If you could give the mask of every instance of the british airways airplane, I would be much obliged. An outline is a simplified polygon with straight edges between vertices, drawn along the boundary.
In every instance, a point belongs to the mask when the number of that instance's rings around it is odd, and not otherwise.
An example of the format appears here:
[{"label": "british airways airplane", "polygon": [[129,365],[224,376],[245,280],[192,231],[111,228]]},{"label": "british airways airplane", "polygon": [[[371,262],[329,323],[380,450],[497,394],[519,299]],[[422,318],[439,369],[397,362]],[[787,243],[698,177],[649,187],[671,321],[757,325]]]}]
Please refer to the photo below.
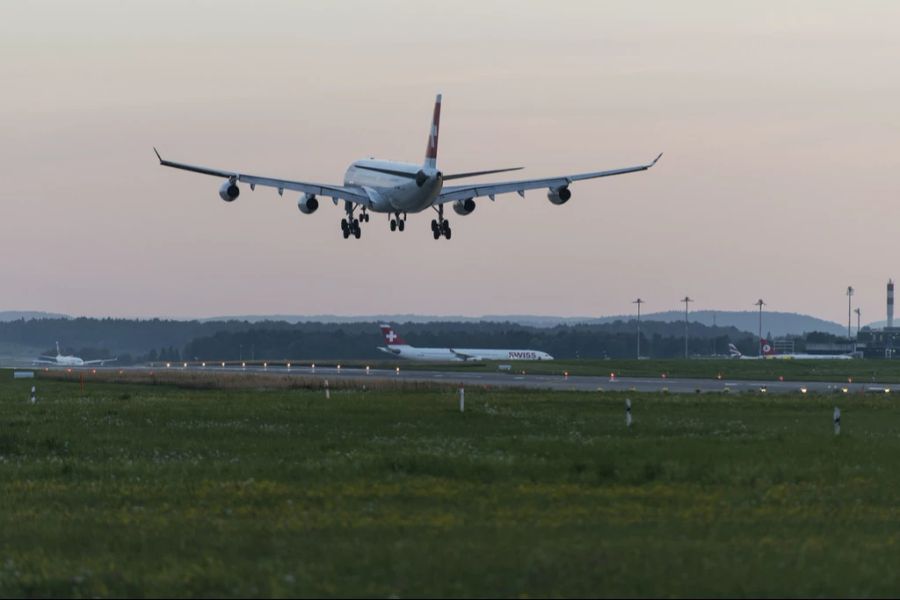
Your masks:
[{"label": "british airways airplane", "polygon": [[545,352],[533,350],[479,349],[457,348],[431,348],[410,346],[395,332],[390,325],[382,324],[381,329],[387,347],[379,347],[378,349],[399,358],[423,361],[440,361],[445,362],[495,360],[553,360],[553,356]]},{"label": "british airways airplane", "polygon": [[287,190],[300,192],[297,208],[304,214],[314,213],[319,207],[319,197],[330,197],[335,205],[343,200],[345,216],[340,223],[344,239],[361,236],[361,223],[370,221],[370,213],[388,213],[391,231],[404,231],[407,214],[433,210],[436,214],[430,226],[435,240],[443,237],[449,240],[452,234],[450,224],[444,213],[444,206],[449,203],[458,215],[469,215],[476,207],[475,198],[488,197],[493,201],[496,195],[515,192],[523,197],[526,190],[546,188],[549,201],[556,205],[565,204],[571,197],[570,184],[574,182],[647,170],[656,164],[662,154],[648,164],[611,170],[565,175],[555,177],[475,185],[471,184],[444,186],[447,181],[518,170],[522,167],[462,173],[444,174],[437,167],[437,158],[441,102],[440,93],[436,98],[424,163],[420,165],[373,159],[359,160],[351,164],[345,173],[343,186],[258,176],[236,171],[223,170],[165,160],[154,147],[161,165],[226,179],[219,189],[220,198],[228,203],[237,199],[240,193],[239,183],[246,183],[253,191],[257,185],[276,188],[280,196]]}]

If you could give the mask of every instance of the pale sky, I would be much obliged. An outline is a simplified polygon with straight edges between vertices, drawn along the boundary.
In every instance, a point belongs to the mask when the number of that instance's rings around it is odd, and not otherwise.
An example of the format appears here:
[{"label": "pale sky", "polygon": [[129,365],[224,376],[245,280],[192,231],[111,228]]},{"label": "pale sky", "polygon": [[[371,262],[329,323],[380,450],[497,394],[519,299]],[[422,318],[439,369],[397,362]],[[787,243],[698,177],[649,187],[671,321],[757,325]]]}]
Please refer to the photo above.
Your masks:
[{"label": "pale sky", "polygon": [[[203,316],[233,314],[510,313],[596,315],[627,313],[639,295],[647,312],[679,308],[678,299],[689,293],[696,309],[747,309],[761,296],[773,310],[799,311],[846,323],[846,285],[854,285],[864,321],[884,319],[884,283],[900,276],[900,2],[840,2],[630,2],[352,2],[120,1],[30,2],[7,0],[0,4],[0,184],[1,310],[26,309],[95,316]],[[629,166],[666,154],[650,172],[574,184],[570,203],[552,206],[541,191],[482,200],[469,217],[450,213],[454,239],[433,241],[427,214],[410,215],[405,233],[390,233],[385,215],[374,215],[359,241],[341,239],[342,210],[326,200],[313,216],[296,210],[297,194],[258,188],[228,205],[218,198],[219,179],[159,167],[151,149],[155,145],[170,159],[276,177],[340,183],[348,163],[367,156],[421,162],[435,93],[444,93],[439,162],[444,173],[524,165],[527,178]]]}]

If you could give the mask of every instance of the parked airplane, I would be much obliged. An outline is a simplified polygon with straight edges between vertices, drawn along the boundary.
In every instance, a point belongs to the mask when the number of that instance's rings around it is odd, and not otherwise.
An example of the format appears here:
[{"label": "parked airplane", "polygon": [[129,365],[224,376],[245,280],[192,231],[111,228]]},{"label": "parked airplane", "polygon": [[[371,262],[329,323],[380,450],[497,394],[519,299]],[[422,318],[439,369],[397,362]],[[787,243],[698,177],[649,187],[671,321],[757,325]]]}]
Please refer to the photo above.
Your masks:
[{"label": "parked airplane", "polygon": [[220,187],[219,195],[226,202],[233,202],[240,195],[239,182],[247,183],[252,191],[258,185],[276,188],[280,196],[286,189],[301,192],[297,208],[304,214],[311,214],[319,208],[319,196],[330,197],[335,205],[343,199],[346,216],[340,221],[344,238],[361,236],[360,223],[370,221],[370,212],[387,213],[391,230],[404,230],[407,214],[433,209],[438,217],[430,222],[435,241],[442,236],[449,240],[452,233],[449,222],[444,216],[444,205],[450,203],[457,214],[466,216],[475,210],[475,197],[488,197],[493,201],[496,195],[515,192],[523,197],[526,190],[548,188],[548,200],[555,205],[565,204],[571,197],[570,184],[574,182],[647,170],[656,164],[662,154],[658,155],[651,163],[630,167],[546,178],[474,185],[443,186],[447,181],[517,170],[521,167],[461,173],[443,174],[437,167],[437,159],[441,98],[440,93],[436,99],[424,162],[420,165],[373,159],[359,160],[351,164],[345,173],[343,186],[257,176],[236,171],[222,170],[164,160],[154,148],[161,165],[227,179]]},{"label": "parked airplane", "polygon": [[854,358],[851,354],[829,355],[824,355],[801,353],[778,354],[767,338],[762,338],[760,341],[761,356],[744,356],[733,344],[729,344],[729,351],[732,359],[754,359],[805,360],[846,360]]},{"label": "parked airplane", "polygon": [[553,357],[545,352],[533,350],[479,349],[455,348],[421,348],[408,345],[399,335],[395,333],[390,325],[382,324],[381,329],[387,346],[377,348],[396,357],[413,360],[450,362],[454,361],[485,360],[553,360]]},{"label": "parked airplane", "polygon": [[32,362],[35,364],[43,364],[59,366],[75,366],[102,365],[108,362],[114,362],[118,358],[92,360],[86,361],[79,357],[70,355],[62,355],[60,349],[59,342],[56,342],[57,356],[47,356],[43,355]]}]

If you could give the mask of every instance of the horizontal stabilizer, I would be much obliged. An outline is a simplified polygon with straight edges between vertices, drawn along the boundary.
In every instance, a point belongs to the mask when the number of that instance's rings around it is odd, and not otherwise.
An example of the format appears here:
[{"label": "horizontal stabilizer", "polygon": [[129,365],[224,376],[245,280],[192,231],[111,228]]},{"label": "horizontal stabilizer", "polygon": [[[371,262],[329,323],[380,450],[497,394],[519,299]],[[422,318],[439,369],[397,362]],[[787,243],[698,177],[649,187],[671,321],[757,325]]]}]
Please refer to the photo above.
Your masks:
[{"label": "horizontal stabilizer", "polygon": [[522,170],[524,167],[516,167],[514,168],[509,168],[472,172],[443,175],[443,180],[452,180],[498,173]]}]

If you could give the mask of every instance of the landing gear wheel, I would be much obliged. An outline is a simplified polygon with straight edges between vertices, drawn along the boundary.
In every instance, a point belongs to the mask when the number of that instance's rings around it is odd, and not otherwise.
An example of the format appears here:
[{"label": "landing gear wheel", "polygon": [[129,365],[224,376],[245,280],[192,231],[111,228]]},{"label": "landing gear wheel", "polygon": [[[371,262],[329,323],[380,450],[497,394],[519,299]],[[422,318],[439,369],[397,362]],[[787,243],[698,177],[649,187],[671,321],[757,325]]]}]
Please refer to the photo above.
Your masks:
[{"label": "landing gear wheel", "polygon": [[360,239],[361,235],[361,230],[358,225],[356,228],[355,226],[353,233],[356,239]]},{"label": "landing gear wheel", "polygon": [[439,227],[437,220],[432,219],[431,224],[431,228],[433,232],[437,232],[440,230]]},{"label": "landing gear wheel", "polygon": [[450,231],[449,221],[444,220],[440,225],[440,229],[443,234],[448,237],[450,237],[448,235]]},{"label": "landing gear wheel", "polygon": [[342,231],[343,237],[345,239],[349,238],[350,234],[350,232],[348,228],[344,228]]},{"label": "landing gear wheel", "polygon": [[396,220],[392,219],[390,221],[390,230],[392,231],[396,231],[397,227],[397,223]]},{"label": "landing gear wheel", "polygon": [[451,239],[452,231],[448,226],[444,232],[444,235],[447,240],[449,240]]},{"label": "landing gear wheel", "polygon": [[433,236],[435,240],[437,240],[441,237],[441,233],[436,227],[433,231]]},{"label": "landing gear wheel", "polygon": [[400,220],[397,224],[399,231],[404,231],[405,226],[405,222],[404,220]]},{"label": "landing gear wheel", "polygon": [[341,228],[342,230],[346,230],[347,229],[349,225],[347,219],[345,219],[345,218],[341,220]]}]

